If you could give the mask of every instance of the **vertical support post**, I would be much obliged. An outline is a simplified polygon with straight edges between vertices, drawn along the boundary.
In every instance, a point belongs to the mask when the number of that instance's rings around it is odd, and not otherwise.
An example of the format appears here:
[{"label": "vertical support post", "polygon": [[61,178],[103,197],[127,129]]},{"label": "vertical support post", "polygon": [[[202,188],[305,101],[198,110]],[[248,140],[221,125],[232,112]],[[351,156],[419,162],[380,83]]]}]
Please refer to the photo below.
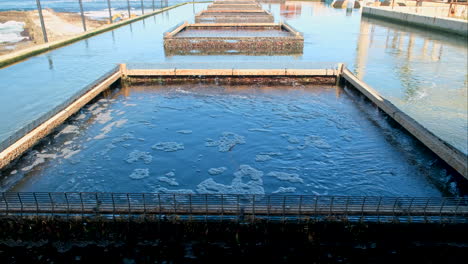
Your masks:
[{"label": "vertical support post", "polygon": [[142,194],[143,200],[144,214],[144,218],[146,221],[146,210],[147,212],[146,207],[146,202],[145,193]]},{"label": "vertical support post", "polygon": [[109,21],[111,25],[113,23],[112,16],[111,5],[110,0],[107,0],[108,7],[109,17]]},{"label": "vertical support post", "polygon": [[39,205],[37,199],[36,194],[34,191],[33,196],[35,201],[36,209],[36,214],[38,217],[39,211]]},{"label": "vertical support post", "polygon": [[152,0],[152,9],[154,13],[155,10],[155,0]]},{"label": "vertical support post", "polygon": [[158,210],[159,208],[158,212],[159,211],[158,219],[160,222],[161,218],[161,209],[162,211],[161,206],[161,198],[159,192],[158,195]]},{"label": "vertical support post", "polygon": [[44,42],[46,43],[48,42],[48,38],[46,30],[43,16],[42,9],[41,5],[40,0],[36,0],[36,2],[38,10],[41,26]]},{"label": "vertical support post", "polygon": [[55,212],[54,204],[50,191],[48,194],[50,202],[51,202],[52,216],[54,216]]},{"label": "vertical support post", "polygon": [[393,0],[392,3],[392,9],[394,9],[395,0]]},{"label": "vertical support post", "polygon": [[208,197],[206,193],[205,195],[205,221],[207,221],[208,213]]},{"label": "vertical support post", "polygon": [[142,15],[144,15],[144,7],[143,0],[139,0],[141,1],[141,5]]},{"label": "vertical support post", "polygon": [[65,193],[65,197],[67,208],[67,219],[69,218],[70,212],[70,205],[68,197],[68,193]]},{"label": "vertical support post", "polygon": [[17,196],[21,206],[21,217],[23,214],[23,203],[19,192],[18,191]]},{"label": "vertical support post", "polygon": [[127,4],[128,14],[128,18],[130,18],[131,17],[130,4],[129,0],[127,0]]},{"label": "vertical support post", "polygon": [[221,194],[221,222],[223,221],[224,215],[224,196],[225,195]]},{"label": "vertical support post", "polygon": [[82,193],[80,192],[79,194],[81,206],[81,214],[83,218],[84,216],[84,205],[82,197]]},{"label": "vertical support post", "polygon": [[113,210],[113,219],[115,222],[115,210],[116,212],[115,204],[114,193],[111,193],[112,202]]},{"label": "vertical support post", "polygon": [[130,217],[131,211],[131,207],[129,194],[128,193],[126,194],[128,205],[128,220],[130,220],[131,216]]},{"label": "vertical support post", "polygon": [[303,199],[303,195],[300,195],[300,198],[298,212],[298,221],[299,223],[302,218],[302,207]]},{"label": "vertical support post", "polygon": [[85,18],[84,13],[82,2],[82,0],[79,0],[80,11],[81,15],[82,22],[84,31],[87,31]]},{"label": "vertical support post", "polygon": [[5,192],[3,192],[2,195],[5,202],[6,208],[6,215],[9,215],[9,206]]},{"label": "vertical support post", "polygon": [[255,222],[255,198],[256,200],[255,193],[252,198],[252,221]]},{"label": "vertical support post", "polygon": [[192,218],[192,194],[189,194],[189,219],[191,222]]}]

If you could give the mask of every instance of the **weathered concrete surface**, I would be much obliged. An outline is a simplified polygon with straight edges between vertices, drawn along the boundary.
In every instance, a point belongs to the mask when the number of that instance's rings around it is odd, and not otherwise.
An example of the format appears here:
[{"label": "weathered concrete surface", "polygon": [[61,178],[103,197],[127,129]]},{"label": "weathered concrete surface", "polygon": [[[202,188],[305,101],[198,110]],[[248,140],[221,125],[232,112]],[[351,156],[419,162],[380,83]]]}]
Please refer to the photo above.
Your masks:
[{"label": "weathered concrete surface", "polygon": [[[237,23],[233,24],[225,23],[201,24],[189,24],[185,23],[171,32],[166,34],[164,38],[164,47],[167,54],[178,53],[182,51],[190,52],[194,50],[198,52],[222,50],[245,51],[254,51],[269,52],[273,53],[277,51],[283,53],[302,53],[304,43],[304,39],[302,35],[287,24],[261,23]],[[231,29],[235,28],[236,30],[241,29],[272,29],[280,31],[286,31],[290,34],[286,36],[243,37],[239,36],[227,37],[208,36],[200,37],[178,37],[177,33],[191,28],[194,29]]]},{"label": "weathered concrete surface", "polygon": [[237,11],[225,10],[217,11],[209,10],[205,10],[195,15],[195,23],[273,23],[274,19],[273,15],[269,12],[264,10],[251,10]]},{"label": "weathered concrete surface", "polygon": [[73,102],[67,107],[53,116],[49,119],[31,131],[16,142],[0,153],[0,169],[2,169],[12,161],[20,156],[26,151],[33,146],[40,140],[46,136],[71,116],[79,110],[121,77],[121,70],[119,70],[110,75],[110,76],[87,92],[78,99]]},{"label": "weathered concrete surface", "polygon": [[212,4],[207,7],[208,10],[252,10],[259,10],[263,8],[258,4]]},{"label": "weathered concrete surface", "polygon": [[179,69],[175,68],[171,69],[127,69],[124,63],[121,67],[121,69],[123,76],[137,77],[138,76],[151,76],[155,77],[162,76],[333,76],[333,77],[338,75],[338,70],[334,69]]},{"label": "weathered concrete surface", "polygon": [[360,92],[384,112],[391,117],[417,139],[432,151],[464,177],[468,180],[468,156],[455,148],[432,133],[412,118],[403,112],[390,102],[384,98],[375,90],[360,80],[353,74],[348,69],[344,69],[341,76],[343,78],[350,83]]},{"label": "weathered concrete surface", "polygon": [[435,17],[427,16],[399,11],[392,10],[376,7],[363,7],[362,11],[362,15],[384,19],[412,26],[416,26],[426,28],[459,35],[464,36],[468,36],[468,21],[459,19],[447,18]]}]

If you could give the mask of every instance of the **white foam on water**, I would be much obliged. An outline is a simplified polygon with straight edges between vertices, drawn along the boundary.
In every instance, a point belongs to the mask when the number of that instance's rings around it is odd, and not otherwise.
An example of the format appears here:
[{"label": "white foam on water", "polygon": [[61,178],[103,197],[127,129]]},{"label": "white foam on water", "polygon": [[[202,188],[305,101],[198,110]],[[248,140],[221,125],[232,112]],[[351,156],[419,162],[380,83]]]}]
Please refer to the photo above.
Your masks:
[{"label": "white foam on water", "polygon": [[80,149],[74,149],[76,150],[69,148],[63,148],[61,152],[61,153],[60,157],[61,155],[64,159],[68,159],[70,158],[81,151]]},{"label": "white foam on water", "polygon": [[225,167],[221,167],[217,168],[210,168],[208,171],[209,174],[212,175],[217,175],[221,174],[227,170],[227,168]]},{"label": "white foam on water", "polygon": [[177,133],[184,134],[192,134],[192,130],[180,130],[176,131]]},{"label": "white foam on water", "polygon": [[167,177],[175,177],[175,173],[172,171],[167,173],[164,175]]},{"label": "white foam on water", "polygon": [[104,124],[112,120],[112,116],[111,115],[112,111],[105,111],[107,112],[102,112],[98,114],[95,118],[98,123],[103,124]]},{"label": "white foam on water", "polygon": [[300,143],[300,139],[298,137],[287,134],[281,134],[281,136],[287,139],[289,143],[293,144],[297,144]]},{"label": "white foam on water", "polygon": [[136,169],[128,176],[132,179],[137,179],[135,180],[142,179],[148,177],[150,173],[149,170],[150,169]]},{"label": "white foam on water", "polygon": [[67,125],[66,127],[62,129],[56,137],[62,134],[75,134],[79,133],[79,127],[74,125]]},{"label": "white foam on water", "polygon": [[163,176],[162,177],[158,177],[158,179],[161,183],[162,182],[166,183],[172,186],[179,186],[179,183],[175,180],[174,179]]},{"label": "white foam on water", "polygon": [[170,152],[174,152],[180,150],[184,150],[184,146],[183,143],[171,142],[159,142],[152,146],[152,149],[161,151]]},{"label": "white foam on water", "polygon": [[263,186],[263,172],[255,169],[248,165],[241,165],[238,171],[234,173],[234,178],[231,183],[231,185],[227,185],[218,183],[212,178],[206,180],[197,185],[197,193],[209,193],[232,194],[265,194]]},{"label": "white foam on water", "polygon": [[156,193],[162,193],[179,194],[194,194],[196,193],[192,190],[188,189],[168,189],[164,187],[158,187],[154,189],[155,194]]},{"label": "white foam on water", "polygon": [[25,23],[24,22],[12,21],[8,21],[4,23],[0,23],[0,43],[16,43],[29,38],[27,37],[21,36],[21,32],[25,31],[24,30]]},{"label": "white foam on water", "polygon": [[325,140],[318,136],[310,135],[305,137],[304,142],[305,145],[309,146],[311,145],[317,148],[324,149],[330,149],[332,148]]},{"label": "white foam on water", "polygon": [[274,172],[270,172],[266,175],[269,176],[274,177],[282,181],[287,181],[293,183],[302,183],[304,182],[302,178],[297,174],[293,173],[288,173],[280,172],[272,171]]},{"label": "white foam on water", "polygon": [[260,154],[261,155],[256,155],[255,161],[259,162],[263,162],[273,159],[270,155],[266,155]]},{"label": "white foam on water", "polygon": [[251,128],[249,129],[248,130],[248,131],[255,132],[272,132],[272,130],[260,128]]},{"label": "white foam on water", "polygon": [[296,188],[294,187],[279,187],[276,191],[272,192],[275,194],[280,193],[292,193],[296,192]]},{"label": "white foam on water", "polygon": [[146,164],[147,164],[151,163],[153,158],[151,154],[148,152],[144,152],[136,150],[135,150],[130,153],[129,153],[127,158],[126,161],[128,163],[134,163],[141,160],[142,161]]},{"label": "white foam on water", "polygon": [[43,163],[47,160],[45,159],[52,159],[56,158],[56,155],[54,154],[35,154],[36,158],[32,164],[28,166],[22,168],[21,170],[24,171],[29,171],[38,165]]},{"label": "white foam on water", "polygon": [[241,144],[246,144],[245,137],[239,135],[231,132],[223,132],[219,139],[218,140],[206,139],[205,146],[209,147],[213,147],[217,146],[219,151],[222,152],[227,152],[232,150],[236,145]]},{"label": "white foam on water", "polygon": [[122,120],[115,121],[111,123],[110,123],[103,128],[101,129],[101,133],[98,135],[93,138],[95,139],[102,139],[106,137],[109,132],[111,132],[114,127],[120,127],[128,121],[127,119],[120,119]]}]

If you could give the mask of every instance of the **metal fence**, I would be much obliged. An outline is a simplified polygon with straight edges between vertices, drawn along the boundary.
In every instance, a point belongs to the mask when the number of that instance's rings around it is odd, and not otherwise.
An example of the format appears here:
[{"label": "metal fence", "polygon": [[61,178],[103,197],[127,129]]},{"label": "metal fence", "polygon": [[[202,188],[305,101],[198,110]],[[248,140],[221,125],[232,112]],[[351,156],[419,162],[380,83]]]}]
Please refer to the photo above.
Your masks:
[{"label": "metal fence", "polygon": [[[89,29],[87,23],[87,18],[92,17],[92,14],[97,12],[106,14],[104,16],[100,16],[100,19],[108,20],[108,23],[112,24],[122,19],[130,18],[134,16],[144,15],[169,6],[169,0],[93,0],[95,1],[77,0],[59,1],[59,3],[47,0],[36,0],[36,4],[42,31],[44,42],[48,42],[49,38],[47,32],[47,25],[44,18],[43,10],[49,8],[54,10],[75,13],[80,13],[83,31],[87,31]],[[190,2],[190,0],[171,0],[171,5],[177,4],[185,2]]]},{"label": "metal fence", "polygon": [[172,194],[150,193],[82,193],[72,192],[62,193],[40,192],[7,192],[0,194],[0,216],[55,217],[81,217],[107,219],[141,219],[157,221],[163,219],[167,219],[183,221],[235,221],[244,222],[267,221],[299,222],[314,221],[336,221],[402,223],[417,222],[468,223],[468,198],[427,198],[405,197],[373,197],[339,196],[281,195],[221,194]]},{"label": "metal fence", "polygon": [[69,98],[51,110],[42,115],[38,118],[26,125],[4,140],[0,142],[0,151],[4,150],[13,144],[18,140],[56,114],[64,109],[73,102],[100,83],[115,73],[120,70],[119,66],[113,66],[110,70],[100,77],[86,85],[81,89],[75,93]]}]

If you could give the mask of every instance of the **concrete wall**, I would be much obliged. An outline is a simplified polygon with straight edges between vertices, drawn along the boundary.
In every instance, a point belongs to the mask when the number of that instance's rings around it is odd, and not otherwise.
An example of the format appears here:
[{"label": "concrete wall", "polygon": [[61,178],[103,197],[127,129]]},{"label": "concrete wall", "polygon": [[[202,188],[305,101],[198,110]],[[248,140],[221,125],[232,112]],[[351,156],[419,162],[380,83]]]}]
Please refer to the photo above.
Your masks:
[{"label": "concrete wall", "polygon": [[385,19],[401,23],[407,25],[409,25],[421,27],[459,35],[464,36],[468,36],[468,21],[457,19],[434,17],[397,11],[385,8],[373,7],[363,7],[362,12],[362,16],[367,16]]}]

